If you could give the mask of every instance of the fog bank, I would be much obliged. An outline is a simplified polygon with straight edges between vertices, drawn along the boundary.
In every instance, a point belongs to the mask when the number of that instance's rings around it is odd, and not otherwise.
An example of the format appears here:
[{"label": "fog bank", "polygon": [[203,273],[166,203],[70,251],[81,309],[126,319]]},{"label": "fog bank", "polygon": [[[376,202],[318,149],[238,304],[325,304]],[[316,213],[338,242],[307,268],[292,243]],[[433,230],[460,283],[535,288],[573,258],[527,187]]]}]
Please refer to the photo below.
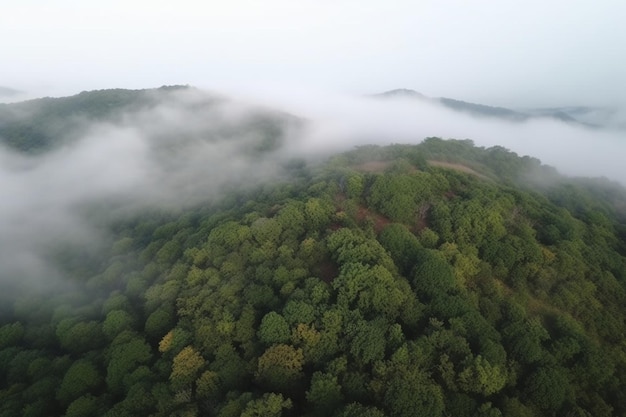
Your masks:
[{"label": "fog bank", "polygon": [[567,175],[608,177],[626,184],[626,172],[622,161],[626,150],[624,134],[618,130],[591,129],[550,119],[532,119],[521,123],[491,118],[479,118],[455,112],[433,103],[410,99],[383,100],[301,90],[279,91],[230,92],[236,99],[229,100],[201,91],[191,89],[164,94],[154,106],[130,111],[114,121],[102,122],[84,121],[79,139],[37,156],[20,154],[7,148],[0,148],[0,188],[4,192],[0,204],[0,283],[26,279],[35,282],[51,279],[55,272],[48,259],[51,249],[66,245],[94,248],[106,240],[106,234],[95,226],[86,214],[90,209],[109,205],[122,214],[137,213],[146,208],[174,209],[202,202],[214,201],[232,189],[285,178],[282,166],[292,158],[315,159],[364,144],[417,143],[429,136],[472,140],[479,146],[503,146],[519,154],[536,157]]}]

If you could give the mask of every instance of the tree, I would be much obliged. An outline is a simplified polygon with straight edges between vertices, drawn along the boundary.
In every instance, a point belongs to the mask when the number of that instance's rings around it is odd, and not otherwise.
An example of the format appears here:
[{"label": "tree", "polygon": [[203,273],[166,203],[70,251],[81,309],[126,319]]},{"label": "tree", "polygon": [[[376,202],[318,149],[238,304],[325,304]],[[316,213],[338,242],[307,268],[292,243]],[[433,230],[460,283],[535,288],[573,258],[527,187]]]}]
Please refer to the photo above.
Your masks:
[{"label": "tree", "polygon": [[316,372],[312,375],[310,388],[306,393],[306,399],[311,404],[317,415],[324,416],[332,415],[334,410],[339,406],[343,399],[341,392],[341,387],[337,380],[337,376],[321,372]]},{"label": "tree", "polygon": [[56,397],[62,404],[66,405],[77,399],[84,394],[91,392],[100,385],[101,381],[98,371],[92,363],[87,360],[79,360],[72,365],[65,374],[58,391]]},{"label": "tree", "polygon": [[312,323],[315,319],[315,309],[312,305],[305,301],[293,300],[288,301],[283,309],[283,315],[288,323],[292,326],[298,323],[308,324]]},{"label": "tree", "polygon": [[428,181],[430,175],[426,173],[416,173],[411,175],[403,174],[388,174],[378,176],[371,187],[369,198],[369,203],[393,221],[409,224],[414,224],[416,220],[417,201],[427,199],[431,193]]},{"label": "tree", "polygon": [[422,245],[426,248],[433,249],[437,247],[440,240],[439,235],[430,228],[426,227],[420,231],[419,236],[419,240]]},{"label": "tree", "polygon": [[346,184],[346,195],[350,198],[358,198],[362,195],[364,188],[364,179],[362,175],[355,173],[347,177]]},{"label": "tree", "polygon": [[338,415],[338,417],[385,417],[385,413],[379,409],[371,406],[367,407],[359,403],[349,403]]},{"label": "tree", "polygon": [[409,288],[406,283],[395,278],[385,267],[377,265],[372,267],[359,263],[347,263],[342,265],[340,275],[334,280],[332,285],[338,291],[337,304],[345,308],[357,308],[367,317],[377,317],[382,314],[390,319],[396,318],[406,300]]},{"label": "tree", "polygon": [[156,254],[155,258],[157,262],[164,264],[171,264],[175,262],[179,258],[181,251],[180,245],[176,240],[171,240],[166,242]]},{"label": "tree", "polygon": [[301,202],[295,201],[290,201],[283,207],[277,215],[276,219],[282,227],[283,233],[283,239],[298,239],[305,231],[306,222],[304,212],[304,206]]},{"label": "tree", "polygon": [[215,358],[210,364],[209,369],[215,372],[219,375],[220,387],[222,391],[227,392],[233,390],[242,390],[247,387],[252,377],[249,363],[242,359],[237,350],[229,343],[224,343],[218,347],[215,353]]},{"label": "tree", "polygon": [[414,270],[412,284],[419,295],[423,295],[429,299],[439,294],[445,294],[451,292],[456,286],[456,281],[453,270],[449,263],[442,257],[440,253],[429,250],[424,250],[420,252],[418,263]]},{"label": "tree", "polygon": [[259,245],[263,245],[263,244],[268,242],[272,244],[277,245],[279,242],[282,231],[282,227],[280,223],[275,219],[263,218],[259,218],[251,225],[251,229],[252,235]]},{"label": "tree", "polygon": [[424,416],[438,417],[442,415],[444,408],[443,394],[440,387],[433,382],[424,372],[418,369],[406,369],[398,372],[386,383],[386,388],[384,396],[384,402],[386,409],[391,415],[401,417]]},{"label": "tree", "polygon": [[131,330],[134,324],[134,320],[132,316],[127,312],[123,310],[111,310],[107,315],[102,325],[102,331],[108,340],[112,340],[120,333],[125,330]]},{"label": "tree", "polygon": [[91,394],[87,394],[73,401],[68,407],[65,414],[66,417],[90,417],[98,414],[98,399]]},{"label": "tree", "polygon": [[289,325],[283,316],[273,311],[264,316],[259,327],[258,336],[261,341],[267,345],[269,345],[287,342],[290,338],[291,333],[290,330]]},{"label": "tree", "polygon": [[144,330],[148,337],[153,340],[159,340],[174,326],[175,316],[173,308],[167,305],[163,305],[151,313],[146,320]]},{"label": "tree", "polygon": [[322,359],[324,352],[320,347],[321,334],[313,327],[306,324],[300,323],[296,327],[292,332],[292,342],[297,347],[301,347],[306,361],[316,363]]},{"label": "tree", "polygon": [[76,322],[75,319],[69,318],[61,321],[57,327],[56,333],[63,348],[74,353],[82,353],[101,346],[104,338],[103,337],[101,325],[95,321],[82,321]]},{"label": "tree", "polygon": [[23,336],[24,332],[24,328],[21,322],[13,322],[15,323],[6,324],[0,327],[0,350],[4,349],[8,347],[17,345]]},{"label": "tree", "polygon": [[118,337],[123,336],[129,339],[126,341],[117,343],[112,345],[108,354],[108,359],[106,382],[110,390],[114,393],[119,393],[123,392],[128,388],[125,384],[125,377],[130,374],[139,366],[148,362],[152,357],[150,346],[142,338],[132,334],[127,334],[121,333]]},{"label": "tree", "polygon": [[350,352],[357,360],[360,364],[368,364],[378,360],[382,360],[385,355],[387,322],[383,319],[379,318],[369,322],[361,320],[356,324],[353,336],[350,345]]},{"label": "tree", "polygon": [[408,276],[419,258],[422,249],[419,240],[403,224],[393,223],[383,229],[378,238],[382,245],[390,254],[398,268],[404,275]]},{"label": "tree", "polygon": [[258,381],[270,390],[274,389],[282,392],[286,391],[290,391],[294,389],[294,385],[300,379],[304,360],[302,349],[297,349],[292,346],[284,344],[278,344],[270,347],[259,357],[256,377]]},{"label": "tree", "polygon": [[543,349],[542,342],[549,339],[549,334],[547,331],[537,319],[528,319],[509,323],[501,332],[504,338],[504,344],[511,357],[516,359],[525,364],[529,364],[537,362],[541,360],[547,352]]},{"label": "tree", "polygon": [[466,392],[471,393],[477,393],[486,396],[493,394],[503,389],[507,381],[507,374],[506,370],[500,367],[492,365],[480,355],[470,360],[463,371],[458,374],[459,387]]},{"label": "tree", "polygon": [[203,399],[211,399],[216,397],[220,389],[220,385],[219,376],[216,372],[212,371],[204,371],[196,381],[196,393],[198,398]]},{"label": "tree", "polygon": [[549,411],[558,411],[565,400],[570,389],[566,370],[561,368],[553,367],[541,367],[532,372],[526,379],[524,385],[524,392],[527,397],[541,409]]},{"label": "tree", "polygon": [[174,391],[178,391],[190,387],[193,382],[197,379],[199,371],[204,367],[205,360],[191,345],[184,348],[174,357],[170,377],[171,386]]},{"label": "tree", "polygon": [[270,393],[265,393],[261,398],[253,400],[247,403],[245,408],[241,414],[241,417],[279,417],[283,415],[283,409],[292,409],[292,402],[290,398],[285,399],[282,394]]}]

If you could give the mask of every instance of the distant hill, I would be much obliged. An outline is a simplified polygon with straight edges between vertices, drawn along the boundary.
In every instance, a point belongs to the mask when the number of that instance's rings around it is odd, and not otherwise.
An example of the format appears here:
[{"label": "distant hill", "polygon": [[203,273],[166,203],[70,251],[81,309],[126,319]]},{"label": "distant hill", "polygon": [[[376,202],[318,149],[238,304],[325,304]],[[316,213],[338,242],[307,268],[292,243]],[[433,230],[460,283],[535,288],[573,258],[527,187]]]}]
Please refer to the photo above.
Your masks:
[{"label": "distant hill", "polygon": [[12,88],[1,86],[0,87],[0,98],[3,97],[12,97],[22,93],[21,91]]},{"label": "distant hill", "polygon": [[34,153],[46,150],[64,141],[71,140],[80,134],[87,122],[113,120],[122,116],[125,112],[156,104],[156,99],[158,95],[172,90],[168,88],[151,90],[129,90],[117,89],[83,92],[73,96],[57,98],[48,97],[7,104],[0,104],[0,139],[6,144],[19,150]]},{"label": "distant hill", "polygon": [[468,114],[479,117],[484,117],[502,119],[518,122],[528,121],[526,120],[544,118],[558,120],[564,122],[592,128],[601,127],[601,124],[595,123],[589,120],[585,116],[592,112],[601,110],[606,111],[605,109],[582,107],[535,108],[520,110],[515,110],[503,107],[491,106],[442,97],[435,98],[429,97],[410,89],[396,89],[382,93],[373,95],[373,97],[386,99],[393,98],[406,98],[427,101],[431,103],[440,104],[445,107],[454,111]]},{"label": "distant hill", "polygon": [[575,121],[591,127],[596,127],[611,128],[621,130],[626,129],[626,120],[623,115],[620,115],[620,109],[616,107],[601,107],[579,106],[563,106],[565,107],[535,108],[525,109],[524,111],[530,115],[543,117],[548,116],[559,118],[565,121]]},{"label": "distant hill", "polygon": [[501,107],[495,107],[467,102],[448,98],[440,98],[435,99],[445,106],[456,111],[466,112],[473,115],[503,118],[511,120],[520,121],[526,120],[531,116],[513,110]]},{"label": "distant hill", "polygon": [[428,97],[420,93],[410,89],[396,89],[374,95],[374,97],[385,98],[409,98],[424,99],[428,99]]},{"label": "distant hill", "polygon": [[[179,110],[183,109],[188,114],[211,116],[214,105],[228,101],[224,97],[185,86],[164,86],[159,88],[138,90],[116,89],[86,91],[73,96],[57,98],[48,97],[7,104],[0,104],[0,141],[12,148],[24,152],[34,154],[43,152],[73,141],[80,137],[95,123],[108,123],[123,124],[126,118],[158,106],[175,106]],[[273,148],[273,142],[277,136],[277,127],[283,123],[295,122],[296,118],[284,113],[262,109],[257,109],[250,113],[244,126],[231,126],[228,131],[213,132],[205,131],[207,136],[231,137],[242,129],[253,130],[265,133],[266,142],[260,146],[264,148]],[[181,98],[178,93],[196,94],[193,98]]]}]

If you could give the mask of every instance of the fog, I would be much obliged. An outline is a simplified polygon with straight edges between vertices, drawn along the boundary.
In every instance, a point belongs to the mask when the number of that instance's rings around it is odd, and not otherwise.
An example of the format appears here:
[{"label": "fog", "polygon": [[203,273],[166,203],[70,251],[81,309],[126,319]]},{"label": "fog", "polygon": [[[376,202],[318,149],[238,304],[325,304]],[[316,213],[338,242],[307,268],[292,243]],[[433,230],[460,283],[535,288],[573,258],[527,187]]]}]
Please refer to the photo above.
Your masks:
[{"label": "fog", "polygon": [[[265,180],[278,178],[281,171],[280,163],[289,159],[281,154],[281,150],[257,152],[253,149],[262,139],[254,124],[260,113],[256,108],[226,101],[193,90],[164,95],[161,103],[152,108],[126,114],[116,123],[92,123],[83,119],[80,130],[81,137],[47,153],[35,156],[21,154],[7,148],[0,148],[0,188],[3,194],[0,204],[0,281],[52,279],[57,273],[46,259],[53,251],[66,245],[95,249],[108,238],[103,230],[99,230],[89,217],[89,213],[101,207],[107,207],[107,217],[130,216],[151,208],[174,210],[201,202],[214,202],[226,189],[257,184]],[[280,135],[286,140],[292,128],[292,120],[283,120],[277,116],[274,121],[280,126]]]},{"label": "fog", "polygon": [[409,1],[345,0],[334,1],[232,0],[227,2],[118,0],[96,2],[22,0],[4,2],[0,19],[1,85],[37,95],[64,95],[101,88],[147,88],[164,84],[190,84],[213,88],[270,83],[311,86],[362,94],[400,87],[415,89],[425,94],[501,106],[528,106],[605,105],[625,102],[622,86],[626,84],[626,39],[622,30],[626,4],[615,0],[599,0],[592,2],[551,1],[499,2],[488,0]]},{"label": "fog", "polygon": [[[519,154],[536,157],[567,175],[584,176],[605,176],[626,185],[626,172],[622,161],[626,151],[624,133],[618,130],[593,129],[549,119],[533,119],[523,122],[513,122],[490,118],[479,118],[455,112],[430,102],[411,99],[375,99],[307,90],[284,90],[228,91],[232,99],[199,90],[191,89],[164,94],[156,106],[129,112],[112,122],[83,121],[79,139],[37,156],[21,154],[7,148],[0,148],[0,231],[0,282],[5,285],[19,280],[32,283],[51,282],[63,275],[48,261],[53,251],[66,245],[92,251],[111,243],[106,232],[90,213],[104,207],[110,217],[134,215],[146,209],[177,210],[194,204],[217,201],[225,193],[237,188],[288,179],[282,166],[294,158],[306,159],[312,164],[330,154],[366,144],[417,143],[429,136],[473,140],[477,146],[503,146]],[[268,119],[275,128],[270,132],[280,140],[258,147],[270,137],[266,131]]]},{"label": "fog", "polygon": [[297,95],[290,92],[275,96],[267,95],[248,96],[270,106],[282,106],[313,121],[313,133],[301,145],[309,150],[339,148],[366,143],[388,144],[393,143],[417,143],[426,137],[434,136],[443,138],[472,139],[478,147],[502,146],[522,155],[528,155],[541,159],[543,163],[556,167],[562,174],[573,176],[607,177],[626,185],[626,168],[623,163],[623,156],[626,151],[626,131],[610,125],[604,128],[590,128],[581,124],[567,123],[556,119],[537,117],[521,122],[514,122],[494,117],[479,117],[453,111],[435,103],[411,98],[379,99],[306,92],[301,90]]}]

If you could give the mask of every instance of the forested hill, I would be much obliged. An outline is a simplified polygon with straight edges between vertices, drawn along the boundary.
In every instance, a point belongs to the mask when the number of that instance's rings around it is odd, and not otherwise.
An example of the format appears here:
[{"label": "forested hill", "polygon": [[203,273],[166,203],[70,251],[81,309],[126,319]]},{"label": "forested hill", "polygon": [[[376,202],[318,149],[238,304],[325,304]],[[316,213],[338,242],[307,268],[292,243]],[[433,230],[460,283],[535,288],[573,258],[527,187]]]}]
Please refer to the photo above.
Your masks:
[{"label": "forested hill", "polygon": [[148,416],[434,416],[626,416],[626,276],[626,193],[622,187],[604,180],[566,179],[533,158],[519,156],[499,147],[482,149],[471,142],[430,138],[417,145],[365,146],[335,156],[322,165],[292,164],[290,179],[232,191],[221,200],[173,210],[147,210],[130,218],[101,217],[113,239],[108,248],[87,257],[55,245],[56,267],[65,271],[66,284],[59,291],[3,293],[0,320],[0,416]]},{"label": "forested hill", "polygon": [[[374,95],[373,97],[389,99],[397,98],[414,99],[441,105],[450,110],[483,118],[488,118],[504,120],[512,122],[523,122],[541,119],[558,121],[581,127],[592,128],[608,127],[608,122],[616,110],[609,108],[596,108],[581,106],[572,106],[548,108],[530,108],[518,110],[475,103],[444,97],[428,97],[415,91],[407,89],[397,89]],[[602,118],[607,119],[602,122]],[[595,118],[594,113],[598,114]]]},{"label": "forested hill", "polygon": [[116,89],[85,91],[73,96],[56,98],[50,97],[36,99],[15,103],[0,103],[0,141],[12,148],[29,153],[40,153],[46,151],[75,139],[84,133],[89,123],[98,122],[120,122],[125,114],[155,107],[169,93],[192,89],[185,86],[164,86],[157,89],[134,90]]}]

